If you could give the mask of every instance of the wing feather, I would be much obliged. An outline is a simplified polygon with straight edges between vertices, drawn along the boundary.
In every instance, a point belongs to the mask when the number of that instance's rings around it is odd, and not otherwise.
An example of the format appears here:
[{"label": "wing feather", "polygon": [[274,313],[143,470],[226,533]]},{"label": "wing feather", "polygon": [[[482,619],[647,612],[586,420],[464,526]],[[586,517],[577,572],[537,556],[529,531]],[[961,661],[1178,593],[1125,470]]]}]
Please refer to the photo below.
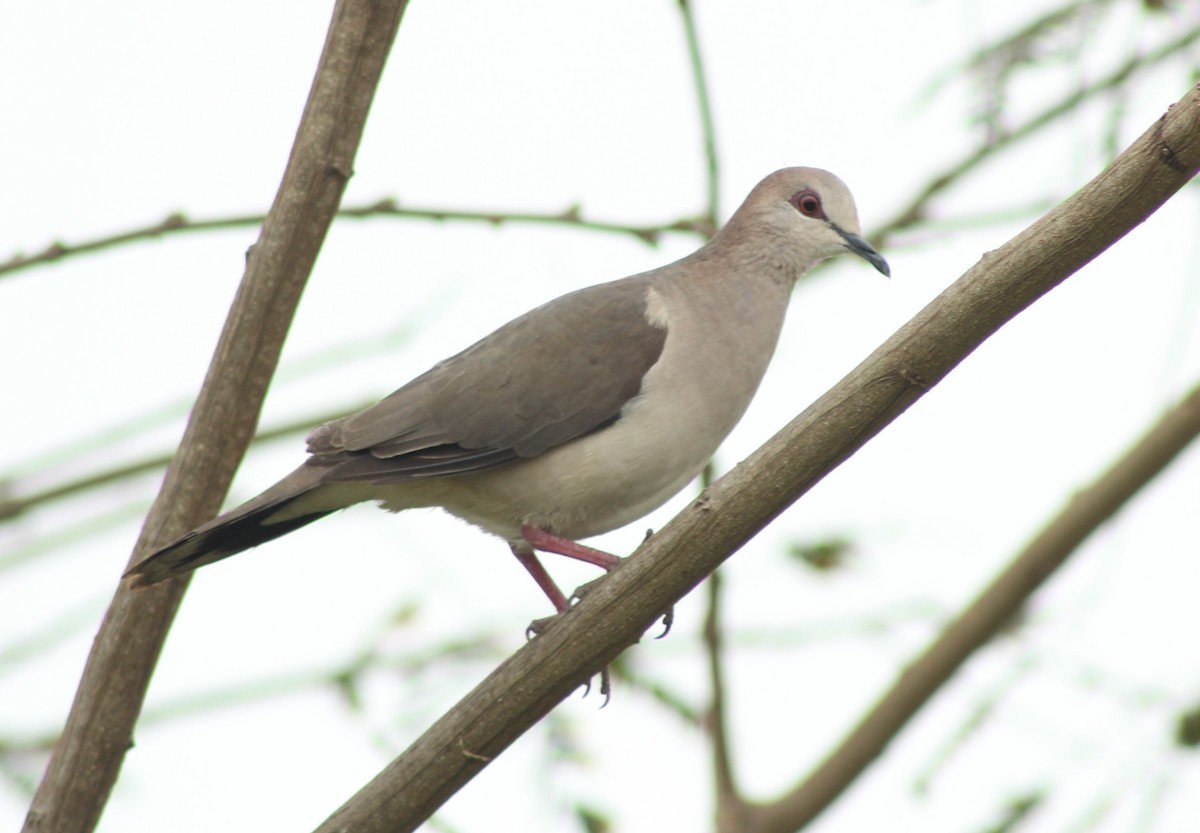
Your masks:
[{"label": "wing feather", "polygon": [[393,482],[476,471],[538,454],[616,422],[626,404],[640,393],[643,377],[661,356],[667,328],[651,323],[646,313],[646,276],[636,276],[570,293],[522,315],[460,353],[444,361],[367,410],[320,427],[308,438],[312,464],[328,466],[325,481]]}]

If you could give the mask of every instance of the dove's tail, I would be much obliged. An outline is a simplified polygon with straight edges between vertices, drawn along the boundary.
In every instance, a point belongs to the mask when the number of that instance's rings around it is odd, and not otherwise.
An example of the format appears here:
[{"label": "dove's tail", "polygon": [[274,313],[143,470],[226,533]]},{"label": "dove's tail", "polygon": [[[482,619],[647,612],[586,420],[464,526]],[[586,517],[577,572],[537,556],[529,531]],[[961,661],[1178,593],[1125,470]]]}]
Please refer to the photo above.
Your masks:
[{"label": "dove's tail", "polygon": [[199,527],[144,559],[126,574],[138,587],[183,575],[199,567],[241,552],[286,534],[357,501],[346,497],[347,487],[322,485],[321,479],[324,472],[319,466],[303,465],[260,495]]}]

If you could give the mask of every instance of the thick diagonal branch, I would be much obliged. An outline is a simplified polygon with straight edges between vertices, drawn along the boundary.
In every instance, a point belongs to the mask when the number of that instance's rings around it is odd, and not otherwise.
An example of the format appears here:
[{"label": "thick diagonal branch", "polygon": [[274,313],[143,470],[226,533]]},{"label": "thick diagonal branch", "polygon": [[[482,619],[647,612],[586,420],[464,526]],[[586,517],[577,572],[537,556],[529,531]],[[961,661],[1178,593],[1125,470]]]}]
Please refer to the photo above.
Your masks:
[{"label": "thick diagonal branch", "polygon": [[448,798],[586,679],[605,667],[668,609],[762,528],[923,395],[996,330],[1134,228],[1188,182],[1200,167],[1200,86],[1191,91],[1092,182],[1004,246],[985,257],[873,353],[866,361],[660,531],[554,626],[507,660],[320,827],[319,832],[394,833],[413,830]]}]

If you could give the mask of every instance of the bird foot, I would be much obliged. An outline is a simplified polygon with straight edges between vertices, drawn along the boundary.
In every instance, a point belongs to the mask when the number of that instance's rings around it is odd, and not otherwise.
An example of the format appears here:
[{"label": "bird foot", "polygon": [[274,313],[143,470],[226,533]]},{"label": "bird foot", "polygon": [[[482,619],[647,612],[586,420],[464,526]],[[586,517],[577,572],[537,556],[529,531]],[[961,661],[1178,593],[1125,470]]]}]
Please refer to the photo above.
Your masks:
[{"label": "bird foot", "polygon": [[[599,671],[600,683],[599,692],[605,698],[600,708],[607,706],[611,698],[611,676],[609,668],[606,666]],[[583,697],[585,697],[591,692],[591,678],[584,682],[584,690]]]},{"label": "bird foot", "polygon": [[[565,610],[553,615],[533,620],[526,628],[526,634],[527,640],[531,640],[539,636],[557,623],[566,612]],[[599,671],[600,681],[599,691],[605,699],[600,708],[607,706],[611,698],[611,674],[607,666]],[[586,697],[591,692],[591,677],[584,681],[584,692],[582,696]]]},{"label": "bird foot", "polygon": [[662,615],[661,619],[663,626],[663,631],[654,638],[661,639],[666,637],[669,633],[673,624],[675,616],[675,609],[673,604]]},{"label": "bird foot", "polygon": [[566,611],[562,611],[549,616],[536,619],[530,622],[525,631],[527,640],[530,641],[544,633],[557,622]]},{"label": "bird foot", "polygon": [[608,578],[608,572],[594,579],[586,582],[575,589],[569,598],[569,602],[573,605],[581,601],[588,595],[606,579]]},{"label": "bird foot", "polygon": [[[574,604],[580,601],[608,577],[607,573],[576,588],[569,598],[569,603]],[[668,635],[674,622],[675,612],[673,604],[662,615],[663,631],[654,638],[661,639]]]}]

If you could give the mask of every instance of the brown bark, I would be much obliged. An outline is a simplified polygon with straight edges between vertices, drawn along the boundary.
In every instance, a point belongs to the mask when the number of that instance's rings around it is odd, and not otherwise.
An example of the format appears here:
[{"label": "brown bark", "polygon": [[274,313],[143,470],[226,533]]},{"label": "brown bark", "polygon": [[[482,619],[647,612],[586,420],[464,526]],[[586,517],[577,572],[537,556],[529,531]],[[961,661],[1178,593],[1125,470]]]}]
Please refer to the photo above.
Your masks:
[{"label": "brown bark", "polygon": [[[260,406],[301,293],[348,180],[376,85],[406,4],[405,0],[341,0],[336,6],[326,43],[283,180],[258,240],[249,254],[246,271],[183,439],[129,562],[133,564],[153,549],[215,514],[255,428]],[[185,579],[135,591],[120,584],[93,644],[69,717],[26,818],[25,832],[81,833],[94,829],[116,780],[159,653],[187,585]]]},{"label": "brown bark", "polygon": [[738,467],[717,482],[550,629],[508,659],[321,826],[318,833],[412,831],[456,791],[586,679],[636,641],[657,618],[769,522],[917,400],[1001,326],[1141,223],[1200,170],[1200,87],[1194,88],[1092,182],[1002,247],[991,252],[881,346],[869,358]]}]

